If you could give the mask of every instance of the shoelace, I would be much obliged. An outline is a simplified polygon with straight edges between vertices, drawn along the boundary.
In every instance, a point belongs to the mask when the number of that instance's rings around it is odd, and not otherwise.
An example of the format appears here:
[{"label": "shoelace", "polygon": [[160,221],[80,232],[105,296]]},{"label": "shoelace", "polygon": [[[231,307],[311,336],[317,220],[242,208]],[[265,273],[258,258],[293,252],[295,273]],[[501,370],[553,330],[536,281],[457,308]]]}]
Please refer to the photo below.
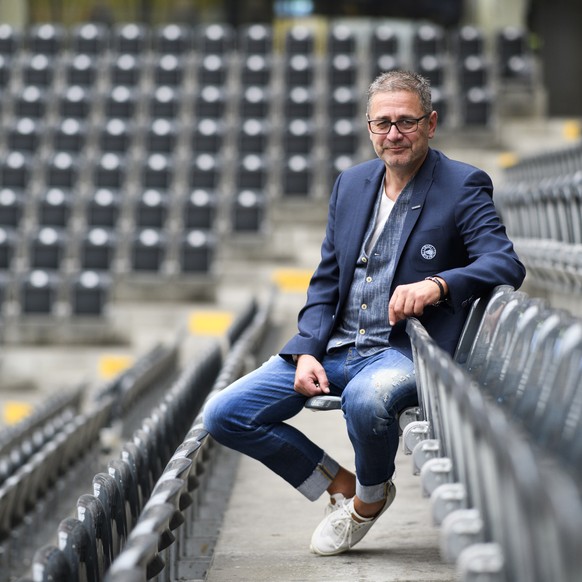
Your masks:
[{"label": "shoelace", "polygon": [[337,511],[331,524],[336,534],[340,540],[340,544],[347,539],[349,545],[351,545],[351,540],[353,533],[357,531],[361,528],[369,524],[370,520],[362,522],[359,522],[354,519],[351,500],[346,500],[342,505],[342,507]]}]

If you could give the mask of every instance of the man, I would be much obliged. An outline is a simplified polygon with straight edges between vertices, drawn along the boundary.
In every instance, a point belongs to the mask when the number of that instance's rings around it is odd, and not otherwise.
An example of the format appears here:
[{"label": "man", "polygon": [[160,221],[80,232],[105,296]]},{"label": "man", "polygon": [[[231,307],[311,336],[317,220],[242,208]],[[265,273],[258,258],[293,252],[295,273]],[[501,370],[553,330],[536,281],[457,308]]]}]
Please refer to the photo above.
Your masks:
[{"label": "man", "polygon": [[[381,74],[368,89],[368,133],[378,158],[344,171],[336,181],[330,201],[328,222],[319,264],[311,280],[305,305],[298,316],[299,333],[262,367],[234,383],[208,402],[203,417],[210,434],[218,441],[262,461],[312,501],[326,491],[331,495],[326,516],[312,535],[311,550],[320,555],[340,554],[357,544],[394,499],[396,489],[391,481],[398,444],[398,412],[417,401],[410,342],[404,328],[406,317],[417,316],[438,344],[452,354],[472,300],[502,283],[519,287],[526,274],[493,207],[491,179],[479,169],[450,159],[428,147],[437,127],[437,114],[432,108],[428,81],[413,73],[399,71]],[[296,429],[283,422],[300,411],[308,397],[329,393],[340,395],[348,433],[355,452],[355,474],[342,467]]]}]

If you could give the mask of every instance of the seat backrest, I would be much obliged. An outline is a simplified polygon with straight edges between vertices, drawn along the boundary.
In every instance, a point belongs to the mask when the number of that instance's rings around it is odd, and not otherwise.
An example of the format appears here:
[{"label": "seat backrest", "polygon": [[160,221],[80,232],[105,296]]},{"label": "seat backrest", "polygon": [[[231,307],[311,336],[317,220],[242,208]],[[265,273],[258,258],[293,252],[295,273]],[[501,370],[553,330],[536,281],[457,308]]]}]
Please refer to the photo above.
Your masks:
[{"label": "seat backrest", "polygon": [[128,532],[125,514],[125,508],[115,478],[106,473],[97,473],[93,479],[93,490],[94,496],[100,500],[105,513],[105,520],[110,524],[112,555],[114,557],[118,555],[126,541],[128,536]]},{"label": "seat backrest", "polygon": [[34,578],[35,582],[53,582],[58,580],[60,582],[76,582],[68,562],[63,552],[53,545],[44,545],[35,552],[32,562],[32,567],[34,571]]},{"label": "seat backrest", "polygon": [[59,524],[57,533],[58,541],[58,547],[63,553],[73,574],[73,579],[82,582],[99,582],[99,575],[97,565],[96,549],[86,528],[77,518],[69,517],[62,520]]},{"label": "seat backrest", "polygon": [[138,519],[139,512],[138,491],[137,486],[133,478],[129,464],[121,459],[115,459],[108,462],[108,472],[115,480],[117,484],[125,510],[125,518],[127,526],[127,530],[130,531]]},{"label": "seat backrest", "polygon": [[97,562],[96,566],[97,570],[98,579],[101,580],[113,560],[113,550],[111,532],[111,524],[108,518],[102,503],[98,498],[90,494],[84,494],[77,500],[77,519],[84,525],[86,529],[92,544],[95,548],[95,555]]},{"label": "seat backrest", "polygon": [[511,300],[515,299],[514,294],[516,293],[510,286],[502,286],[493,293],[486,305],[479,323],[471,348],[468,353],[464,366],[469,370],[471,374],[479,372],[480,367],[482,367],[486,361],[489,347],[498,329],[499,319],[504,308]]}]

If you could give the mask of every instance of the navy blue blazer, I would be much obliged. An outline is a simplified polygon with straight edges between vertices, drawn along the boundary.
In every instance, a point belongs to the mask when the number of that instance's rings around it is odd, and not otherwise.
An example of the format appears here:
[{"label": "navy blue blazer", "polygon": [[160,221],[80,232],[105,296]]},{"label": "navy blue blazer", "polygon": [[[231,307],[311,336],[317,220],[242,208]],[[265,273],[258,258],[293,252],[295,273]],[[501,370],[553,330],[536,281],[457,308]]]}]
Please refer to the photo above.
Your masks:
[{"label": "navy blue blazer", "polygon": [[[430,275],[439,275],[448,282],[449,294],[447,302],[436,306],[428,306],[419,319],[439,346],[453,354],[472,300],[500,284],[508,284],[518,289],[525,276],[525,268],[519,260],[494,207],[492,199],[493,187],[488,174],[474,167],[448,158],[439,151],[429,149],[427,157],[417,174],[398,250],[396,267],[391,289],[386,292],[386,318],[390,298],[396,286],[420,281]],[[384,163],[378,158],[355,166],[341,173],[335,183],[330,200],[327,228],[321,250],[321,260],[311,279],[307,293],[307,300],[298,317],[298,333],[281,350],[280,355],[287,358],[294,354],[311,354],[320,360],[325,353],[327,344],[347,298],[357,261],[385,171]],[[389,339],[390,345],[411,358],[411,345],[405,330],[405,321],[400,321],[392,328]]]}]

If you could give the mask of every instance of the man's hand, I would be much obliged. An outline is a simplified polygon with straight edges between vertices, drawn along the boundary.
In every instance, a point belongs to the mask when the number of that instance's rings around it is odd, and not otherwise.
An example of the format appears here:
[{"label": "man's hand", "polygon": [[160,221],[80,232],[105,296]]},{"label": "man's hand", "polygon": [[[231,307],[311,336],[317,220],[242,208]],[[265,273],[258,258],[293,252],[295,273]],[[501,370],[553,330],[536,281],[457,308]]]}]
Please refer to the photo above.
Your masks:
[{"label": "man's hand", "polygon": [[329,393],[329,383],[327,376],[323,367],[315,357],[307,354],[298,355],[294,386],[295,391],[305,396],[310,397]]},{"label": "man's hand", "polygon": [[[399,321],[412,316],[418,317],[422,315],[426,306],[434,304],[439,301],[441,296],[440,289],[434,281],[424,280],[415,283],[397,286],[394,291],[389,304],[389,323],[393,326]],[[448,293],[448,287],[445,281],[439,277],[445,291],[445,297]]]}]

